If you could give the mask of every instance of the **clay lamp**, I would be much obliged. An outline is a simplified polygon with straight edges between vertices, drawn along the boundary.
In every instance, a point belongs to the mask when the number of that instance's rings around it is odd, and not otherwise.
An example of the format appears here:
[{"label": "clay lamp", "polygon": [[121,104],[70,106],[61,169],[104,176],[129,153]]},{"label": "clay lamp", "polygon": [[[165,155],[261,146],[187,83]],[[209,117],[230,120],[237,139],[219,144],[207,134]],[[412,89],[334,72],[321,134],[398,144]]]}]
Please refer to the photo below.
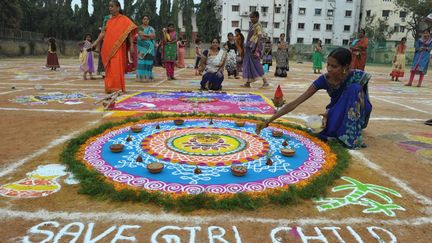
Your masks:
[{"label": "clay lamp", "polygon": [[202,171],[197,165],[196,168],[194,170],[194,174],[201,174],[202,172]]},{"label": "clay lamp", "polygon": [[113,144],[109,147],[111,151],[111,152],[116,153],[120,153],[122,150],[123,152],[124,146],[123,144]]},{"label": "clay lamp", "polygon": [[158,123],[155,128],[158,129],[160,129],[160,125]]},{"label": "clay lamp", "polygon": [[230,166],[232,167],[230,168],[233,175],[236,176],[240,177],[245,175],[247,172],[248,171],[246,166],[236,165],[232,165],[234,166]]},{"label": "clay lamp", "polygon": [[245,126],[245,122],[241,121],[237,121],[235,122],[236,126],[240,127],[244,127]]},{"label": "clay lamp", "polygon": [[284,140],[282,144],[282,146],[286,147],[287,145],[288,147],[288,144],[286,140]]},{"label": "clay lamp", "polygon": [[282,137],[283,136],[283,132],[282,131],[272,130],[272,136],[275,137]]},{"label": "clay lamp", "polygon": [[182,119],[175,119],[174,122],[175,125],[180,125],[184,124],[184,120]]},{"label": "clay lamp", "polygon": [[214,124],[213,119],[214,118],[211,118],[209,124],[209,125],[213,125]]},{"label": "clay lamp", "polygon": [[148,171],[153,174],[159,173],[163,170],[164,166],[164,164],[157,162],[152,162],[154,163],[149,163],[147,166]]},{"label": "clay lamp", "polygon": [[131,130],[135,133],[140,133],[142,131],[142,127],[138,125],[135,125],[131,127]]},{"label": "clay lamp", "polygon": [[288,148],[283,148],[285,149],[281,149],[281,154],[287,157],[291,157],[294,156],[295,152],[295,150]]},{"label": "clay lamp", "polygon": [[140,155],[138,155],[136,159],[136,162],[143,162],[142,156]]}]

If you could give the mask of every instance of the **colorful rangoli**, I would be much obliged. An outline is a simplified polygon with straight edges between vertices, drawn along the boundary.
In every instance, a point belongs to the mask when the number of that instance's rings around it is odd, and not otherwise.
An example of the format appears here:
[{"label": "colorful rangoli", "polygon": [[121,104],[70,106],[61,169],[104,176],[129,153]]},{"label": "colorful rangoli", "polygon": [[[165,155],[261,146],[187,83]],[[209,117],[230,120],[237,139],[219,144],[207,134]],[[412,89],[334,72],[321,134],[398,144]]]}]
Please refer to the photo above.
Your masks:
[{"label": "colorful rangoli", "polygon": [[38,95],[18,96],[10,100],[15,103],[35,105],[44,105],[50,102],[55,102],[72,105],[74,104],[78,104],[82,103],[82,99],[99,99],[103,97],[103,94],[87,94],[79,92],[73,93],[51,92],[43,93]]},{"label": "colorful rangoli", "polygon": [[[216,118],[210,119],[199,117],[185,117],[183,125],[176,125],[173,121],[177,118],[168,118],[131,122],[111,128],[101,134],[88,139],[86,143],[82,145],[77,156],[82,161],[89,167],[104,175],[107,180],[118,188],[130,188],[138,190],[158,191],[165,193],[196,194],[205,192],[216,195],[233,194],[241,192],[262,194],[272,190],[278,190],[293,185],[303,186],[308,184],[312,178],[324,172],[332,169],[336,163],[336,156],[325,143],[303,131],[276,124],[262,131],[259,136],[255,134],[256,120],[241,120],[246,122],[244,126],[238,126],[239,118]],[[165,165],[161,173],[153,174],[147,170],[147,165],[155,162]],[[230,168],[236,165],[241,165],[247,167],[247,173],[240,177],[233,174]],[[296,151],[293,157],[286,157],[279,152],[284,148],[290,148]],[[120,144],[125,145],[123,151],[116,153],[112,152],[109,147],[114,144]],[[142,126],[141,132],[135,133],[131,131],[132,126]],[[281,137],[274,137],[273,131],[283,132]],[[268,163],[269,159],[273,162]]]},{"label": "colorful rangoli", "polygon": [[260,94],[248,93],[209,92],[191,92],[177,91],[173,92],[153,91],[145,91],[127,97],[117,102],[113,111],[134,112],[158,112],[181,113],[203,113],[226,114],[274,114],[275,110],[270,101]]}]

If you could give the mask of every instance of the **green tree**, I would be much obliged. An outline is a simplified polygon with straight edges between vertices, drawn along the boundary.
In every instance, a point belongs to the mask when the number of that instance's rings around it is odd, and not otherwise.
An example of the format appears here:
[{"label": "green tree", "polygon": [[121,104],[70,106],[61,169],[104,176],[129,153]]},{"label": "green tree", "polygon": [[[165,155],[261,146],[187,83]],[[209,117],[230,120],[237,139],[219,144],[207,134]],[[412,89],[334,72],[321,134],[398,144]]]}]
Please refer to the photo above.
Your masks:
[{"label": "green tree", "polygon": [[181,9],[180,2],[180,0],[173,0],[172,8],[171,13],[171,21],[174,25],[177,30],[179,27],[178,17],[180,13]]},{"label": "green tree", "polygon": [[216,13],[217,4],[217,0],[208,0],[206,1],[201,1],[198,8],[196,20],[198,29],[198,37],[205,42],[210,42],[211,38],[219,36],[221,22],[218,15]]},{"label": "green tree", "polygon": [[7,1],[2,1],[0,4],[1,11],[0,14],[0,27],[11,28],[19,28],[21,20],[22,20],[23,14],[20,4],[18,0],[9,0]]},{"label": "green tree", "polygon": [[432,0],[395,0],[396,6],[400,8],[397,10],[402,10],[408,13],[407,23],[408,23],[407,29],[412,32],[412,36],[416,39],[422,30],[421,25],[422,21],[425,20],[426,16],[431,13],[432,9]]},{"label": "green tree", "polygon": [[373,15],[365,18],[366,25],[365,29],[367,36],[370,40],[377,42],[384,42],[389,38],[390,38],[394,31],[390,26],[387,21],[381,18],[377,18],[376,15]]},{"label": "green tree", "polygon": [[166,27],[170,20],[170,4],[169,6],[170,1],[168,0],[161,0],[161,2],[159,12],[160,21],[161,27]]},{"label": "green tree", "polygon": [[184,38],[188,40],[191,40],[193,30],[192,21],[192,16],[194,13],[194,4],[193,0],[182,0],[181,4],[182,16],[183,26],[185,30],[185,33]]}]

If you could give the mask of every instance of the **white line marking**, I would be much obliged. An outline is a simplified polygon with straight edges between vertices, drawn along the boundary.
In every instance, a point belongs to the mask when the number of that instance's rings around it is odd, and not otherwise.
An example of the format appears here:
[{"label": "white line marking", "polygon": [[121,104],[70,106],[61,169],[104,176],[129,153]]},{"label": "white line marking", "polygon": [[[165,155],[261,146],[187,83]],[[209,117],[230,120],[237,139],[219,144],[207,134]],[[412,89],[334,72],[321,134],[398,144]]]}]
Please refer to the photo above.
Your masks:
[{"label": "white line marking", "polygon": [[5,95],[6,94],[18,92],[33,89],[31,88],[28,88],[24,89],[17,89],[10,91],[0,93],[0,95]]},{"label": "white line marking", "polygon": [[[156,87],[165,82],[166,80],[167,82],[167,78],[165,78],[165,79],[157,83],[150,86],[151,87]],[[185,70],[187,69],[185,68],[183,68],[179,70],[174,73],[178,73],[177,74],[184,71]]]},{"label": "white line marking", "polygon": [[37,109],[19,108],[14,108],[0,107],[0,110],[11,111],[23,111],[42,112],[50,112],[69,113],[89,113],[100,114],[101,112],[102,111],[92,110],[69,110],[51,109]]},{"label": "white line marking", "polygon": [[59,219],[71,221],[78,220],[116,221],[115,222],[130,220],[141,222],[168,222],[201,224],[215,221],[232,223],[239,222],[274,224],[283,225],[323,225],[327,224],[338,225],[369,224],[398,225],[406,225],[411,226],[432,224],[432,217],[426,217],[403,219],[393,219],[385,220],[369,218],[348,218],[336,219],[314,218],[284,219],[261,218],[251,217],[245,217],[239,216],[233,217],[229,214],[225,214],[214,216],[184,216],[168,213],[153,214],[149,213],[112,212],[108,213],[102,212],[97,213],[93,212],[55,212],[44,210],[40,210],[32,212],[22,211],[18,211],[7,209],[0,209],[0,216],[2,219],[11,218],[21,218],[27,220],[48,220]]},{"label": "white line marking", "polygon": [[421,203],[425,205],[431,206],[432,205],[432,201],[431,199],[416,192],[405,182],[391,175],[381,168],[380,166],[366,158],[362,152],[353,150],[350,150],[349,153],[361,161],[367,166],[372,169],[378,172],[385,177],[387,177],[391,181],[403,189],[409,194],[410,194],[416,198]]},{"label": "white line marking", "polygon": [[[22,159],[14,163],[13,163],[6,167],[0,169],[0,178],[15,171],[19,166],[21,166],[30,160],[35,158],[50,150],[52,148],[71,139],[80,133],[84,131],[86,131],[83,129],[81,130],[75,131],[67,135],[65,135],[52,141],[41,149]],[[87,129],[88,126],[93,126],[93,125],[98,123],[100,121],[98,120],[90,122],[84,127]]]},{"label": "white line marking", "polygon": [[382,98],[380,98],[376,96],[370,96],[373,98],[389,103],[401,106],[408,109],[424,113],[428,114],[432,114],[432,111],[426,111],[415,108],[411,106],[406,105],[395,102]]}]

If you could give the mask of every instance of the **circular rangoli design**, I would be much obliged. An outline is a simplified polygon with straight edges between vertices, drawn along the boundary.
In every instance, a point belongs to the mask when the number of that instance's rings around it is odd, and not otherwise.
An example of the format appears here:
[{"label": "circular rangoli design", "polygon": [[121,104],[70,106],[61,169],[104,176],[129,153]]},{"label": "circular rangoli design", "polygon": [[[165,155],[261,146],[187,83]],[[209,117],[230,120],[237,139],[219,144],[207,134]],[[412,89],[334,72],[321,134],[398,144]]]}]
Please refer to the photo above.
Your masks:
[{"label": "circular rangoli design", "polygon": [[[305,185],[314,176],[324,170],[332,167],[329,162],[334,163],[335,157],[326,144],[302,131],[279,125],[275,125],[263,130],[259,136],[255,134],[255,121],[247,121],[244,127],[237,127],[235,118],[213,118],[213,124],[209,125],[209,119],[199,118],[186,118],[184,124],[180,126],[175,125],[172,118],[166,118],[162,120],[151,120],[125,124],[118,127],[114,127],[99,135],[88,140],[86,144],[81,147],[81,159],[89,166],[100,172],[112,183],[137,189],[154,190],[169,193],[183,193],[194,194],[203,192],[216,194],[246,192],[262,193],[269,189],[276,189],[298,184]],[[247,167],[247,172],[243,177],[234,176],[229,168],[234,165],[241,165]],[[161,173],[153,174],[147,170],[147,164],[157,162],[164,164],[164,168]],[[119,153],[112,153],[109,147],[113,144],[124,144],[124,150]],[[296,151],[293,157],[284,157],[280,151],[287,147]],[[144,129],[139,133],[133,133],[129,127],[139,125]],[[283,137],[272,137],[272,129],[283,133]],[[196,168],[200,168],[200,173],[196,173]],[[268,163],[269,157],[273,163]]]}]

